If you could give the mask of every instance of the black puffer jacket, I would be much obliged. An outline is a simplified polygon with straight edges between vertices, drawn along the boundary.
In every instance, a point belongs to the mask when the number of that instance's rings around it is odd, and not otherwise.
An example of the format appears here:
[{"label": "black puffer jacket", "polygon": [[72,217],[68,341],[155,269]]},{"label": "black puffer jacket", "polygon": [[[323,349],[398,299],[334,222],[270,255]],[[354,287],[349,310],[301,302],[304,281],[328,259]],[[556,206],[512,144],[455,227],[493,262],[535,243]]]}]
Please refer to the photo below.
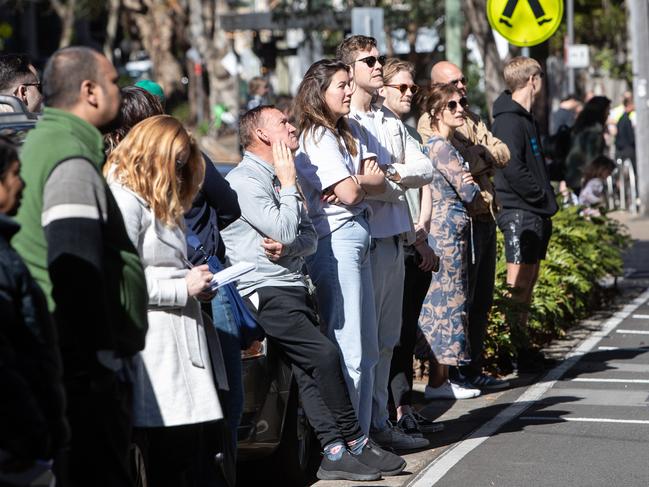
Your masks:
[{"label": "black puffer jacket", "polygon": [[54,326],[48,310],[44,294],[31,276],[25,264],[8,242],[20,226],[4,214],[0,214],[0,396],[0,448],[21,459],[48,459],[67,441],[68,429],[64,414],[64,397],[61,361]]},{"label": "black puffer jacket", "polygon": [[505,168],[496,168],[495,181],[496,195],[503,208],[518,209],[526,210],[542,216],[552,216],[557,212],[558,208],[555,195],[547,173],[544,156],[537,125],[531,113],[513,100],[510,91],[504,91],[495,102],[493,111],[494,121],[492,128],[492,134],[506,144],[509,148],[511,157],[509,163]]}]

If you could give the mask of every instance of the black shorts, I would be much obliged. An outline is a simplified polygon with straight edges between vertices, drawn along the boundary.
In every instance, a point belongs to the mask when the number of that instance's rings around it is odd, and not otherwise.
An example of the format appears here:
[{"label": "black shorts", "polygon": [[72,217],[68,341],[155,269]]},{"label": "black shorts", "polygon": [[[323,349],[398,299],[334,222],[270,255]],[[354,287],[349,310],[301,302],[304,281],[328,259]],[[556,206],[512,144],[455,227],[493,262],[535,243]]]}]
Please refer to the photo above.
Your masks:
[{"label": "black shorts", "polygon": [[534,264],[545,258],[552,231],[552,222],[550,217],[544,217],[525,210],[503,209],[497,216],[497,223],[504,236],[505,255],[507,263],[520,264]]}]

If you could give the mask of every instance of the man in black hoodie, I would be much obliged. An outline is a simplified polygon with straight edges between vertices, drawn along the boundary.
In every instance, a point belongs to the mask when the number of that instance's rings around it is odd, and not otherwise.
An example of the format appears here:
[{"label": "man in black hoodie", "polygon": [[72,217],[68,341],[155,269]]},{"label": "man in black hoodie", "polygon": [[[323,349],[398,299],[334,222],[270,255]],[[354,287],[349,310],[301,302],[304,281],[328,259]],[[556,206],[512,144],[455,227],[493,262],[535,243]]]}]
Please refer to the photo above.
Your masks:
[{"label": "man in black hoodie", "polygon": [[[509,90],[502,93],[495,102],[493,112],[494,117],[493,134],[507,145],[512,156],[507,167],[496,169],[495,184],[497,197],[503,208],[497,218],[498,225],[505,238],[505,250],[507,265],[507,280],[512,300],[523,305],[529,305],[538,275],[541,260],[545,257],[552,230],[551,218],[558,210],[556,199],[546,171],[543,152],[537,124],[531,112],[533,104],[541,92],[544,74],[539,63],[533,59],[525,57],[515,57],[508,62],[504,69],[504,78]],[[543,364],[543,357],[539,352],[531,349],[526,329],[528,312],[521,312],[510,326],[514,344],[518,350],[518,370],[540,369]]]}]

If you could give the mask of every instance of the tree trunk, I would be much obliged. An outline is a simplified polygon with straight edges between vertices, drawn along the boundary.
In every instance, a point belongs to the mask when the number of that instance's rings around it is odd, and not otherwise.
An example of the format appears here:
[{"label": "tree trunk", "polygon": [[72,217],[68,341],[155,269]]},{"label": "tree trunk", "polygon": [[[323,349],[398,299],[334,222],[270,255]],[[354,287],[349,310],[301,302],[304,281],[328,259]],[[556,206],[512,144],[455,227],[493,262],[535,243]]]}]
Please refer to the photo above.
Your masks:
[{"label": "tree trunk", "polygon": [[53,9],[60,20],[62,25],[62,30],[59,42],[59,48],[62,48],[70,46],[72,42],[74,34],[74,27],[77,4],[77,0],[69,0],[65,3],[61,0],[51,0],[51,4]]},{"label": "tree trunk", "polygon": [[484,63],[485,75],[485,87],[487,103],[490,115],[492,113],[493,103],[504,87],[503,70],[504,65],[498,53],[494,37],[489,23],[486,17],[486,0],[464,0],[466,5],[464,9],[470,29],[476,40]]},{"label": "tree trunk", "polygon": [[106,36],[103,48],[104,55],[113,63],[113,51],[118,25],[121,0],[108,0],[107,10],[108,8],[108,16],[106,28]]},{"label": "tree trunk", "polygon": [[181,79],[183,75],[182,69],[172,50],[174,38],[174,22],[184,23],[184,12],[174,0],[124,0],[124,7],[129,10],[130,15],[135,24],[144,48],[147,52],[152,62],[155,81],[161,85],[167,97],[182,89]]},{"label": "tree trunk", "polygon": [[214,107],[219,104],[224,104],[233,115],[238,117],[238,87],[236,77],[230,75],[221,62],[224,56],[229,52],[229,42],[220,24],[220,14],[227,11],[227,3],[223,0],[188,0],[189,10],[189,29],[191,45],[199,52],[207,72],[209,93],[208,92],[209,106],[208,120],[212,120],[214,113]]}]

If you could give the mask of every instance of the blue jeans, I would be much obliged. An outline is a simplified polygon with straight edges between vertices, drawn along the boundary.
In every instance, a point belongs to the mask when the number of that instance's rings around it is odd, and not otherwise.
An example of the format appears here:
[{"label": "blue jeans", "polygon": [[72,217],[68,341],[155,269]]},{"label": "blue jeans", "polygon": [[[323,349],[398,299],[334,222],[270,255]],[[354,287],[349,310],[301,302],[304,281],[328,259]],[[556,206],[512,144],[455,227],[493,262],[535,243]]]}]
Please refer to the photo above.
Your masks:
[{"label": "blue jeans", "polygon": [[237,444],[237,431],[242,415],[244,402],[242,379],[241,348],[238,328],[234,320],[230,304],[223,291],[219,290],[211,302],[212,308],[213,322],[218,334],[221,345],[225,368],[229,385],[229,391],[227,395],[226,404],[222,404],[231,435],[232,445],[235,452]]},{"label": "blue jeans", "polygon": [[362,215],[350,220],[332,233],[320,239],[316,253],[306,259],[310,275],[316,287],[320,315],[325,325],[326,334],[337,346],[340,352],[344,376],[349,392],[351,401],[355,409],[363,432],[368,435],[370,426],[375,372],[379,357],[378,342],[378,330],[376,321],[370,257],[370,238],[367,221]]}]

